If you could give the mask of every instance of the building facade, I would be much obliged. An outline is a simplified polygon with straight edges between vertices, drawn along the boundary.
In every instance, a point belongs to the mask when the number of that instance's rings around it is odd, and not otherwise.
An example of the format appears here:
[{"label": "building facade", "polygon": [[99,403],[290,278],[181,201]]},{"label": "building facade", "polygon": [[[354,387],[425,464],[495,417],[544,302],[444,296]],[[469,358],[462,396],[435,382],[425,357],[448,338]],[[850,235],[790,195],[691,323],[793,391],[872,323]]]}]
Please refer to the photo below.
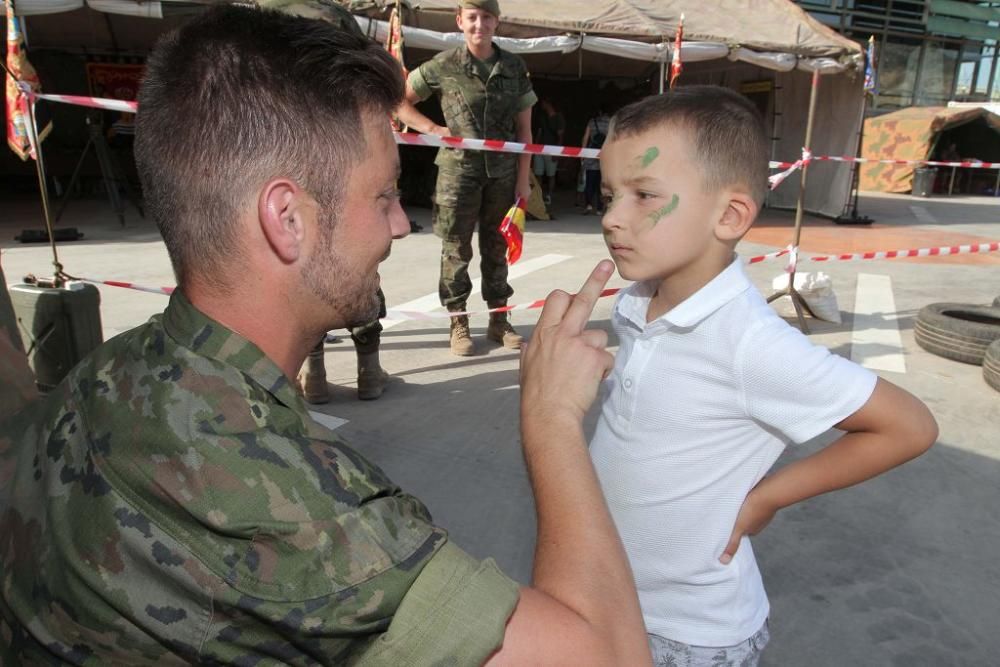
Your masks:
[{"label": "building facade", "polygon": [[998,61],[998,41],[1000,37],[1000,2],[980,2],[964,0],[796,0],[798,4],[814,17],[842,34],[865,45],[873,34],[878,55],[878,84],[870,109],[877,113],[910,106],[944,106],[950,101],[988,103],[1000,103],[1000,65]]}]

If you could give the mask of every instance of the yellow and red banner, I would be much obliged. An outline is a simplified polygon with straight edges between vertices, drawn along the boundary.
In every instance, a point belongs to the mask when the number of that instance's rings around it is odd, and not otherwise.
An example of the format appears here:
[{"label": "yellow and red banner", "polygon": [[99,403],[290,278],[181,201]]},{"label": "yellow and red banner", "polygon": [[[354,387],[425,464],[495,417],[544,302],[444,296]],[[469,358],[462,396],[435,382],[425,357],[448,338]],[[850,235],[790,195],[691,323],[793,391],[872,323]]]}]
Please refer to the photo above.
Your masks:
[{"label": "yellow and red banner", "polygon": [[525,204],[522,198],[518,197],[513,205],[508,211],[500,225],[499,230],[506,242],[507,246],[506,256],[508,264],[513,264],[520,258],[523,248],[523,241],[525,226]]},{"label": "yellow and red banner", "polygon": [[[23,160],[36,157],[35,146],[30,135],[29,116],[32,110],[32,103],[27,94],[19,87],[18,82],[29,87],[35,92],[40,92],[41,86],[37,74],[27,59],[24,47],[24,40],[19,18],[15,14],[14,0],[4,0],[7,20],[7,37],[6,68],[9,73],[5,74],[6,110],[6,131],[8,146]],[[43,128],[36,128],[38,141],[42,141],[52,129],[51,123],[46,123]]]}]

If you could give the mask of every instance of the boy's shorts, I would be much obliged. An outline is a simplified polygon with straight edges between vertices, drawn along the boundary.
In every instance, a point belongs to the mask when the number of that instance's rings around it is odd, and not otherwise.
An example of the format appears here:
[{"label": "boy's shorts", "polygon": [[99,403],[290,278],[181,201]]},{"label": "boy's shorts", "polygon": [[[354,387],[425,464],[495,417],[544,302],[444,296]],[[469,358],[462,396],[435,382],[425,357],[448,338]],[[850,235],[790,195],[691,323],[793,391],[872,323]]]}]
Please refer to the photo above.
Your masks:
[{"label": "boy's shorts", "polygon": [[532,156],[533,170],[536,176],[546,176],[551,177],[555,176],[557,168],[557,161],[554,156],[546,155],[539,155],[537,154]]},{"label": "boy's shorts", "polygon": [[766,620],[764,625],[748,639],[736,645],[727,647],[713,647],[693,646],[671,640],[652,634],[648,635],[654,667],[757,667],[763,650],[769,641],[768,624]]}]

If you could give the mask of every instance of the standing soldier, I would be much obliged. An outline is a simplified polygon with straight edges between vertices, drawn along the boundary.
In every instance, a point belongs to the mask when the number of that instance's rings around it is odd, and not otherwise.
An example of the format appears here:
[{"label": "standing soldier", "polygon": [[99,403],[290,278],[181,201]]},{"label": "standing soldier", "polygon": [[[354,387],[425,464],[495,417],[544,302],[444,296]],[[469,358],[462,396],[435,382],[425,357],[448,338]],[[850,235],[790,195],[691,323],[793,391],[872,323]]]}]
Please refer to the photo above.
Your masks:
[{"label": "standing soldier", "polygon": [[[348,329],[356,351],[358,365],[357,384],[358,399],[372,400],[381,397],[389,378],[388,373],[381,368],[379,360],[380,336],[382,326],[379,319]],[[366,37],[353,17],[345,8],[330,0],[261,0],[258,4],[263,7],[275,9],[293,15],[322,20],[337,26],[355,35]],[[326,375],[324,341],[320,340],[309,354],[303,368],[300,380],[305,401],[314,404],[329,402],[329,391]],[[380,306],[379,318],[386,317],[386,304],[384,294],[380,287],[376,293]]]},{"label": "standing soldier", "polygon": [[[400,119],[410,127],[429,134],[531,143],[531,108],[537,100],[529,79],[526,65],[520,57],[503,51],[491,41],[499,23],[500,10],[498,0],[459,0],[456,21],[465,38],[465,45],[441,53],[411,72],[407,80],[406,99],[397,112]],[[505,306],[513,291],[507,280],[506,244],[497,228],[517,195],[527,200],[530,194],[530,156],[440,148],[436,161],[439,170],[434,204],[434,231],[443,240],[439,292],[441,302],[450,312],[465,311],[472,286],[467,270],[472,257],[472,236],[478,224],[483,296],[491,309]],[[519,349],[523,339],[512,327],[505,312],[491,314],[487,337],[511,349]],[[451,317],[450,348],[455,355],[468,356],[475,353],[467,315]],[[437,126],[412,105],[433,95],[439,95],[447,127]]]}]

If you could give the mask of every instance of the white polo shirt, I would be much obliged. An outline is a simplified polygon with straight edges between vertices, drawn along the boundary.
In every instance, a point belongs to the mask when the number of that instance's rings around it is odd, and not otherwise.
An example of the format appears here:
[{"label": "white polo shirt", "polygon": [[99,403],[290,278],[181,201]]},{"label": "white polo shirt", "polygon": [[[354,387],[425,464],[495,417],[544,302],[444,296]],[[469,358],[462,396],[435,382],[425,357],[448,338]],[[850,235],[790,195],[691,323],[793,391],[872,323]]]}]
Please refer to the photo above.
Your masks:
[{"label": "white polo shirt", "polygon": [[696,646],[733,646],[750,637],[765,621],[770,610],[749,540],[745,538],[728,566],[719,561],[746,495],[769,470],[787,444],[809,440],[860,409],[870,397],[877,379],[873,373],[814,344],[777,316],[748,279],[739,257],[702,289],[658,319],[646,324],[646,313],[654,286],[636,283],[619,294],[612,323],[621,343],[613,372],[605,382],[602,411],[591,446],[591,456],[631,563],[648,632]]}]

